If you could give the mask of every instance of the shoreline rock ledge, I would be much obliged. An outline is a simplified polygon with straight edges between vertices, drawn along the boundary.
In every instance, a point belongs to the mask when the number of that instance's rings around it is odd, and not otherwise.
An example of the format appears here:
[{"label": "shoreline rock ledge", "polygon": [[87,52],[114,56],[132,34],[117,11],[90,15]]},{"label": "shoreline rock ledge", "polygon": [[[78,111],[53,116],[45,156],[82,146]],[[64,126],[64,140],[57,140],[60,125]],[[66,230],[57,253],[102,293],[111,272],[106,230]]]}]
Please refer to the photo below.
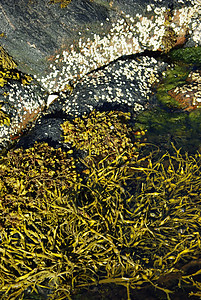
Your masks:
[{"label": "shoreline rock ledge", "polygon": [[[175,1],[135,0],[122,1],[118,0],[111,1],[107,0],[72,0],[65,8],[61,8],[60,3],[52,4],[47,0],[5,0],[0,5],[0,44],[8,54],[12,56],[19,70],[34,77],[35,83],[41,86],[41,101],[37,100],[40,105],[36,107],[36,115],[47,102],[48,95],[61,92],[67,92],[71,86],[75,87],[77,83],[89,73],[114,61],[120,57],[140,53],[146,50],[167,52],[172,48],[186,43],[191,46],[201,45],[200,5],[198,0]],[[33,119],[34,110],[31,106],[33,101],[26,105],[27,95],[24,100],[19,85],[15,94],[12,90],[12,82],[9,88],[13,93],[6,93],[6,84],[1,93],[1,108],[7,113],[4,103],[12,103],[12,107],[17,107],[21,104],[26,109],[26,120],[28,120],[29,110]],[[11,116],[10,126],[3,124],[0,129],[0,142],[10,138],[9,126],[12,127],[12,120],[21,119]],[[15,132],[11,134],[18,134],[18,124],[15,124]],[[22,127],[20,123],[19,128],[27,126],[23,123]],[[16,108],[15,113],[20,111]]]},{"label": "shoreline rock ledge", "polygon": [[[165,47],[171,48],[177,43],[184,43],[187,32],[191,34],[194,45],[201,44],[201,37],[196,35],[196,31],[201,27],[198,16],[199,6],[195,1],[166,1],[130,0],[126,1],[72,0],[65,8],[61,8],[59,4],[50,4],[48,0],[17,0],[11,1],[7,0],[0,4],[0,27],[3,35],[0,39],[1,46],[13,57],[21,71],[35,76],[42,86],[50,92],[59,91],[64,88],[69,81],[75,81],[89,72],[107,64],[124,55],[128,55],[150,50],[165,50]],[[168,29],[175,33],[173,40],[168,34]]]}]

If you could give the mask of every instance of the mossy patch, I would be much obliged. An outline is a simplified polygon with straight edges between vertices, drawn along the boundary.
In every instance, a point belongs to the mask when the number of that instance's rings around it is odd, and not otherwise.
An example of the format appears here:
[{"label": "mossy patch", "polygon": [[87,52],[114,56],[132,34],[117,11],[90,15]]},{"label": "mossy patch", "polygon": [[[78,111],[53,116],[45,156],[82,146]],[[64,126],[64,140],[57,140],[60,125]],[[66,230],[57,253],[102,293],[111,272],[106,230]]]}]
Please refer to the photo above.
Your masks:
[{"label": "mossy patch", "polygon": [[175,61],[181,61],[188,64],[193,64],[200,65],[201,63],[201,47],[199,46],[197,47],[186,48],[176,49],[172,50],[169,54],[170,58]]},{"label": "mossy patch", "polygon": [[157,91],[156,96],[161,105],[166,106],[164,107],[176,109],[181,108],[181,104],[173,98],[168,94],[168,91],[175,88],[175,87],[183,85],[190,71],[189,66],[184,64],[175,64],[177,65],[173,65],[170,67],[162,74],[163,76],[161,81],[157,88]]}]

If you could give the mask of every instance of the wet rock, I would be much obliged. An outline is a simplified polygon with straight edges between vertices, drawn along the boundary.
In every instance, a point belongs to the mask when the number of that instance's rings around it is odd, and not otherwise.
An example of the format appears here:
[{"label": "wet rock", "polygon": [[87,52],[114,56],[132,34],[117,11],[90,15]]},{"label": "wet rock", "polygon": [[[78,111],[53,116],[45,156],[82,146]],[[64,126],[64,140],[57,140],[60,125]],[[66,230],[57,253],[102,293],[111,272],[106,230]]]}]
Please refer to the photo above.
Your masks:
[{"label": "wet rock", "polygon": [[152,96],[154,92],[152,87],[153,83],[158,81],[161,73],[167,65],[162,62],[158,62],[155,58],[147,56],[140,56],[123,60],[119,60],[109,65],[103,69],[93,72],[82,79],[76,86],[74,90],[67,95],[63,92],[59,94],[53,103],[49,105],[42,118],[38,121],[36,126],[31,131],[28,135],[23,137],[19,145],[28,146],[32,146],[35,141],[43,141],[47,142],[54,146],[57,138],[57,147],[62,140],[62,134],[60,126],[61,122],[64,122],[64,118],[73,118],[90,112],[95,109],[101,110],[103,109],[129,111],[135,116],[137,114],[141,111],[153,105]]},{"label": "wet rock", "polygon": [[22,136],[22,137],[17,144],[17,147],[29,148],[29,147],[33,146],[36,141],[41,142],[46,142],[51,146],[55,148],[57,148],[61,146],[62,136],[62,132],[61,125],[64,121],[66,119],[57,116],[56,118],[54,117],[48,116],[50,117],[44,117],[37,121],[36,124],[32,130],[26,135]]},{"label": "wet rock", "polygon": [[32,125],[33,121],[37,119],[44,107],[46,102],[47,94],[45,90],[41,88],[37,81],[33,80],[30,84],[24,85],[18,81],[11,80],[7,84],[0,88],[1,113],[5,113],[5,115],[7,122],[3,122],[0,127],[0,145],[4,146],[11,141],[15,139],[21,135],[23,131],[28,129]]},{"label": "wet rock", "polygon": [[[138,87],[135,92],[135,83],[129,83],[125,75],[128,64],[123,62],[118,65],[122,70],[123,63],[125,68],[120,79],[109,73],[114,71],[110,65],[104,70],[99,70],[97,74],[92,72],[104,67],[120,57],[149,50],[158,50],[166,52],[176,45],[180,45],[186,42],[187,33],[191,35],[195,45],[199,45],[200,39],[195,33],[199,26],[200,6],[199,1],[170,1],[138,0],[119,1],[81,0],[72,1],[66,8],[61,8],[59,4],[50,5],[49,1],[39,0],[27,1],[23,0],[5,1],[0,4],[0,25],[1,31],[0,44],[12,55],[20,70],[33,75],[38,83],[38,88],[30,88],[26,89],[18,83],[10,82],[7,88],[10,96],[5,96],[7,92],[5,87],[2,93],[2,101],[1,114],[5,114],[5,121],[0,128],[0,143],[14,139],[37,117],[47,104],[52,106],[50,98],[52,93],[61,94],[57,101],[56,112],[60,101],[61,111],[68,115],[76,115],[80,113],[89,111],[107,102],[127,106],[137,105],[137,109],[145,107],[145,102],[149,100],[149,92],[145,95],[141,92],[139,80],[137,84]],[[75,88],[70,97],[65,97],[69,92],[69,88]],[[98,89],[95,84],[94,80],[100,82]],[[143,68],[143,72],[150,72],[147,65],[147,71]],[[10,126],[7,121],[10,117]],[[120,71],[116,69],[116,75]],[[129,70],[128,75],[132,76]],[[108,83],[105,77],[109,78]],[[141,85],[145,85],[142,80]],[[10,107],[10,102],[14,103]]]},{"label": "wet rock", "polygon": [[[71,93],[67,101],[64,100],[62,106],[62,111],[66,114],[73,117],[81,114],[89,112],[96,108],[100,107],[107,103],[112,107],[119,106],[128,106],[137,112],[146,108],[146,106],[150,105],[150,99],[153,92],[152,86],[154,82],[159,81],[160,73],[165,68],[166,64],[162,62],[157,62],[157,60],[152,57],[145,56],[141,56],[131,59],[125,58],[125,60],[119,60],[97,71],[91,73],[86,76],[79,82]],[[56,109],[55,105],[49,107],[48,112],[52,112]],[[61,105],[61,101],[56,100],[56,106],[58,101],[60,110]]]}]

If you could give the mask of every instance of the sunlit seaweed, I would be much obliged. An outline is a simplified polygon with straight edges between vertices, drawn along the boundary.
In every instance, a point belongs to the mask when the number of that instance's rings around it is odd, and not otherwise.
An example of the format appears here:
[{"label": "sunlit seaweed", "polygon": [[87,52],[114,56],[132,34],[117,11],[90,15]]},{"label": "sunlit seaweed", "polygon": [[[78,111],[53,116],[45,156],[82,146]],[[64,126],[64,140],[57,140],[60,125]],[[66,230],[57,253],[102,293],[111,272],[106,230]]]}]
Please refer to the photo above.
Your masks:
[{"label": "sunlit seaweed", "polygon": [[73,0],[50,0],[49,3],[52,4],[60,3],[61,8],[63,8],[67,7],[67,5]]},{"label": "sunlit seaweed", "polygon": [[17,71],[17,65],[14,61],[11,56],[10,57],[1,45],[0,48],[0,86],[3,87],[8,81],[9,80],[15,80],[19,81],[23,84],[28,84],[32,81],[32,77],[28,75],[24,74],[20,73],[22,72]]},{"label": "sunlit seaweed", "polygon": [[[63,8],[67,7],[68,5],[69,4],[70,4],[72,0],[50,0],[49,3],[52,4],[60,3],[60,7]],[[92,0],[91,0],[89,1],[94,1]]]},{"label": "sunlit seaweed", "polygon": [[[107,113],[99,113],[93,112],[89,118],[80,118],[64,124],[64,140],[74,146],[67,153],[59,149],[54,149],[45,144],[37,144],[29,149],[11,150],[0,159],[0,223],[1,229],[0,254],[0,287],[1,299],[29,299],[26,294],[36,292],[40,289],[48,289],[50,299],[70,299],[73,292],[90,285],[114,283],[125,286],[129,300],[132,289],[141,288],[148,284],[164,292],[169,300],[176,286],[191,285],[193,293],[201,293],[201,287],[197,276],[200,272],[201,264],[195,263],[200,260],[201,189],[201,154],[197,153],[195,156],[181,155],[179,150],[174,148],[175,154],[171,155],[167,153],[157,160],[152,152],[148,156],[144,156],[135,143],[134,134],[128,123],[129,115],[115,112]],[[86,155],[80,158],[74,157],[75,149],[86,149]],[[121,133],[125,142],[125,146],[112,143],[115,136],[121,138]],[[175,280],[170,291],[168,285],[168,275],[174,275]],[[108,139],[103,139],[98,142],[94,139],[104,131]],[[83,165],[82,177],[78,174],[78,161]],[[128,155],[122,160],[125,151],[135,155]],[[125,120],[125,127],[118,125]],[[92,141],[88,140],[91,134]]]},{"label": "sunlit seaweed", "polygon": [[1,104],[0,106],[0,126],[5,125],[9,126],[10,124],[10,119],[8,115],[2,110],[1,109]]},{"label": "sunlit seaweed", "polygon": [[72,121],[67,121],[62,124],[62,128],[64,132],[64,142],[68,144],[76,150],[82,150],[87,156],[86,161],[91,157],[100,164],[106,165],[107,163],[117,159],[126,161],[127,160],[136,157],[138,148],[138,143],[135,138],[136,134],[133,130],[131,126],[128,126],[131,117],[130,113],[124,113],[119,111],[99,112],[94,110],[88,116],[86,115],[81,118],[77,118]]},{"label": "sunlit seaweed", "polygon": [[174,30],[171,26],[172,20],[172,12],[169,8],[166,12],[166,19],[164,25],[165,27],[164,34],[162,38],[162,42],[161,49],[164,53],[168,53],[175,45],[177,40],[177,36]]},{"label": "sunlit seaweed", "polygon": [[6,52],[2,46],[0,46],[0,66],[4,69],[15,69],[17,66],[12,57]]}]

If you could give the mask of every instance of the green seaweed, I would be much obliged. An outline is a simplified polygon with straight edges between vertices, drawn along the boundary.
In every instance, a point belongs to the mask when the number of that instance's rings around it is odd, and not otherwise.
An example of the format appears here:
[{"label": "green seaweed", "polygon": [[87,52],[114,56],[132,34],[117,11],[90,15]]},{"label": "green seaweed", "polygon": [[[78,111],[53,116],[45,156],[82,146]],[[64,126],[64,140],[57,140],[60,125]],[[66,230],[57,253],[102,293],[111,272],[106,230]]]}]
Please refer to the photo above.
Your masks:
[{"label": "green seaweed", "polygon": [[201,146],[201,130],[200,126],[201,122],[201,113],[200,109],[191,112],[173,111],[161,108],[162,107],[155,107],[157,108],[143,112],[137,117],[135,125],[135,130],[147,130],[146,136],[149,142],[159,146],[162,151],[172,151],[171,142],[173,142],[178,148],[182,147],[182,151],[187,151],[190,153],[195,153],[198,149],[200,152]]},{"label": "green seaweed", "polygon": [[193,64],[200,65],[201,63],[201,48],[199,45],[198,47],[194,47],[177,49],[172,50],[169,54],[170,58],[175,61],[181,61],[188,64]]},{"label": "green seaweed", "polygon": [[190,71],[189,66],[188,66],[184,64],[176,64],[169,67],[164,73],[163,71],[163,75],[162,79],[157,88],[156,96],[161,105],[162,105],[169,108],[174,108],[176,109],[181,108],[181,104],[173,98],[168,94],[168,91],[175,88],[175,87],[183,85]]}]

